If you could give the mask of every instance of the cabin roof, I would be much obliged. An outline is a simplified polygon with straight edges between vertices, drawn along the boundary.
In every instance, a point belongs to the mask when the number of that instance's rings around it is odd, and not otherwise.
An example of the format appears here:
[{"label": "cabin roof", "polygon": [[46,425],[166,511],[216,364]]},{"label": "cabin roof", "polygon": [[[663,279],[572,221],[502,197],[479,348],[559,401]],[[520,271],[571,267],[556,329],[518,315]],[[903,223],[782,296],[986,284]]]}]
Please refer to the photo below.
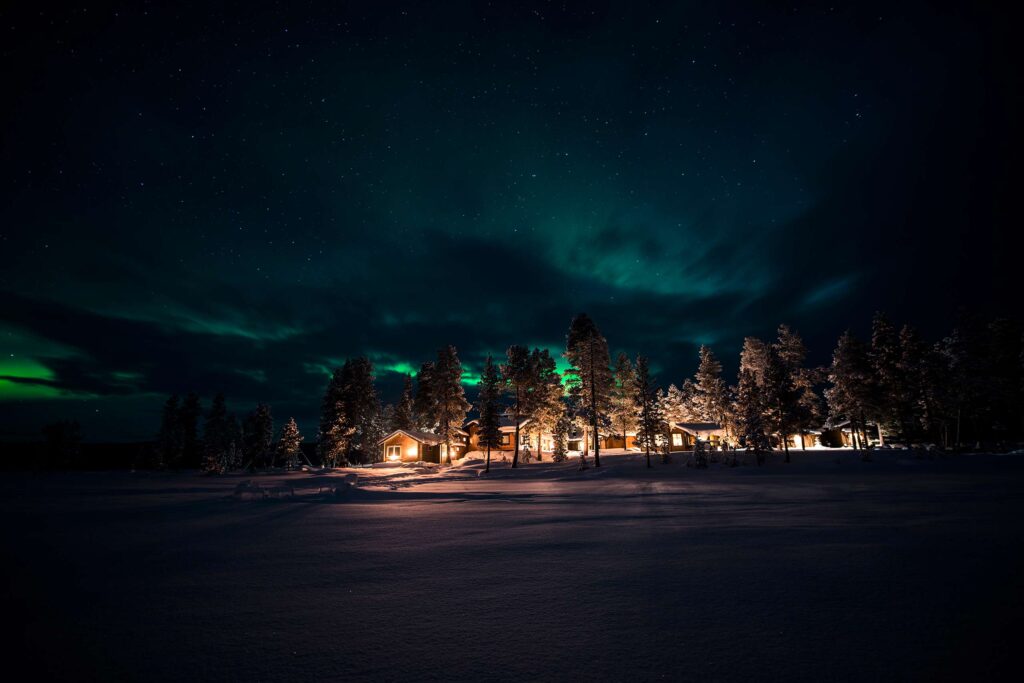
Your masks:
[{"label": "cabin roof", "polygon": [[691,433],[723,430],[722,426],[716,423],[704,422],[674,422],[673,425],[678,428]]},{"label": "cabin roof", "polygon": [[[414,440],[427,445],[436,445],[442,443],[442,437],[436,434],[429,432],[417,430],[406,430],[398,429],[391,432],[381,439],[378,443],[379,445],[396,435],[400,433],[405,435]],[[461,436],[467,435],[460,429],[454,429],[454,433]]]}]

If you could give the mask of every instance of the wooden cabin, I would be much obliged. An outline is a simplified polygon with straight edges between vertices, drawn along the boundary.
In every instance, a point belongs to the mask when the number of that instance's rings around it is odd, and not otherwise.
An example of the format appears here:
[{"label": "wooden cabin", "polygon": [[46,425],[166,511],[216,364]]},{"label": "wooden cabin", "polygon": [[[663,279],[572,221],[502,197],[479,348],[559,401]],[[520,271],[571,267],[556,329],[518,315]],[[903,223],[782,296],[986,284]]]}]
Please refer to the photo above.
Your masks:
[{"label": "wooden cabin", "polygon": [[713,447],[718,447],[726,442],[726,431],[722,426],[716,423],[672,422],[669,426],[670,452],[692,450],[697,439],[708,443]]},{"label": "wooden cabin", "polygon": [[[515,421],[512,417],[502,416],[499,423],[499,428],[501,435],[501,442],[499,446],[492,446],[491,451],[515,451]],[[479,446],[479,418],[467,421],[463,427],[468,436],[468,451],[481,451],[486,450]],[[533,439],[534,443],[528,443],[530,438],[526,433],[525,428],[530,420],[526,419],[520,422],[520,448],[530,444],[531,450],[535,450],[535,436]],[[553,447],[550,434],[544,434],[549,443],[545,450],[550,451]]]},{"label": "wooden cabin", "polygon": [[[383,461],[388,462],[411,462],[420,461],[440,463],[446,460],[445,446],[440,436],[429,432],[414,430],[395,430],[382,439],[379,443],[382,449]],[[456,430],[451,455],[452,459],[457,459],[461,457],[467,452],[468,434],[462,430]]]}]

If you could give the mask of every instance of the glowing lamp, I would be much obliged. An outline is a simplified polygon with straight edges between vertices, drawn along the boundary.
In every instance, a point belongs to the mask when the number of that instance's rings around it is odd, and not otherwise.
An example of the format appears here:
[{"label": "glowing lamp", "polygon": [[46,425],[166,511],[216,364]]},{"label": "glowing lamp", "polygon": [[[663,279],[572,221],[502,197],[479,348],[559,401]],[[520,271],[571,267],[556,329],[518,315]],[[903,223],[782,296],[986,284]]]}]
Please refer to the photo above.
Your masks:
[{"label": "glowing lamp", "polygon": [[415,446],[411,446],[406,449],[406,455],[410,457],[413,457],[417,455],[417,447]]}]

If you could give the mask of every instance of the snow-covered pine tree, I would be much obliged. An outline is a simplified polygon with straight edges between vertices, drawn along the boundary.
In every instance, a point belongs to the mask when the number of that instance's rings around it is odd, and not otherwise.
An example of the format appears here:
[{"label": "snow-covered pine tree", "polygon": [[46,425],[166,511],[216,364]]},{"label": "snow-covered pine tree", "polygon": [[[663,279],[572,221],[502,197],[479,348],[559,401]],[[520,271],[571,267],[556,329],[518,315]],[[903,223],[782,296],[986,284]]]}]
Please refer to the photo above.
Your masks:
[{"label": "snow-covered pine tree", "polygon": [[728,427],[729,397],[729,392],[727,384],[721,376],[722,366],[708,346],[702,345],[699,351],[699,365],[695,377],[694,385],[696,396],[696,404],[701,421],[716,423],[724,427]]},{"label": "snow-covered pine tree", "polygon": [[772,430],[778,434],[780,445],[785,454],[785,462],[790,463],[790,457],[787,436],[792,430],[800,394],[793,385],[790,369],[781,358],[774,346],[769,346],[766,355],[766,363],[762,377],[762,392],[764,393]]},{"label": "snow-covered pine tree", "polygon": [[840,338],[834,352],[828,378],[832,386],[825,391],[831,419],[836,421],[844,418],[849,421],[854,434],[854,446],[859,441],[864,450],[864,460],[870,459],[867,449],[865,422],[866,406],[870,403],[872,388],[871,369],[866,346],[847,330]]},{"label": "snow-covered pine tree", "polygon": [[621,434],[624,448],[627,442],[627,432],[637,428],[638,416],[638,407],[636,403],[636,374],[629,358],[625,353],[620,352],[617,357],[613,377],[613,384],[610,396],[609,419],[617,434]]},{"label": "snow-covered pine tree", "polygon": [[451,464],[451,452],[457,431],[464,422],[470,405],[466,399],[462,381],[462,366],[454,346],[448,345],[438,351],[433,373],[433,387],[435,412],[435,421],[437,425],[437,433],[445,447],[446,463]]},{"label": "snow-covered pine tree", "polygon": [[520,440],[520,424],[531,413],[531,395],[536,382],[535,364],[531,363],[530,353],[527,347],[519,345],[511,345],[506,352],[506,362],[500,367],[505,387],[511,398],[509,412],[515,424],[514,441],[514,453],[511,467],[516,468],[519,462]]},{"label": "snow-covered pine tree", "polygon": [[951,396],[955,413],[953,418],[954,434],[953,441],[955,448],[961,449],[964,437],[973,429],[972,436],[978,438],[980,419],[984,412],[985,396],[990,387],[988,381],[987,363],[988,342],[985,327],[971,311],[961,310],[958,315],[957,324],[951,335],[942,340],[941,347],[948,368]]},{"label": "snow-covered pine tree", "polygon": [[552,458],[554,462],[563,462],[568,459],[568,442],[569,434],[572,428],[572,421],[564,402],[561,403],[562,410],[555,424],[553,432],[553,451]]},{"label": "snow-covered pine tree", "polygon": [[201,441],[199,437],[199,420],[202,415],[202,410],[200,398],[195,392],[189,392],[181,405],[179,412],[179,419],[181,431],[182,445],[181,466],[190,469],[200,467],[202,459]]},{"label": "snow-covered pine tree", "polygon": [[925,366],[928,349],[914,328],[905,324],[899,332],[899,354],[897,375],[900,379],[894,397],[899,431],[908,442],[918,439],[922,434],[922,424],[925,405],[924,382],[926,378]]},{"label": "snow-covered pine tree", "polygon": [[433,384],[434,370],[434,362],[423,362],[416,376],[417,387],[413,405],[414,422],[417,429],[425,431],[432,431],[437,427],[435,419],[436,414],[435,395]]},{"label": "snow-covered pine tree", "polygon": [[164,405],[162,412],[160,429],[157,437],[156,450],[156,457],[159,468],[176,468],[180,466],[183,450],[183,435],[180,418],[179,397],[175,394],[168,398]]},{"label": "snow-covered pine tree", "polygon": [[345,406],[342,388],[344,383],[344,377],[341,367],[333,371],[321,403],[321,411],[319,428],[318,451],[321,463],[325,467],[334,467],[342,463],[350,436],[348,426],[349,422],[345,415]]},{"label": "snow-covered pine tree", "polygon": [[489,472],[491,453],[491,449],[499,446],[501,442],[500,421],[501,410],[500,398],[503,387],[503,382],[499,368],[493,362],[492,356],[488,355],[478,384],[479,390],[478,400],[479,422],[478,445],[486,451],[485,472]]},{"label": "snow-covered pine tree", "polygon": [[346,431],[350,436],[345,445],[345,459],[349,462],[367,462],[373,459],[377,445],[376,441],[382,436],[379,423],[380,403],[374,382],[373,365],[365,356],[347,360],[342,368],[342,399],[344,406],[343,413],[346,425]]},{"label": "snow-covered pine tree", "polygon": [[543,459],[542,434],[551,432],[559,416],[563,410],[562,401],[564,393],[556,363],[547,349],[533,349],[530,360],[533,374],[533,386],[529,408],[529,421],[526,429],[536,438],[538,462]]},{"label": "snow-covered pine tree", "polygon": [[805,434],[809,428],[821,422],[822,418],[821,402],[815,390],[815,386],[822,374],[820,370],[804,367],[807,351],[803,341],[799,334],[783,323],[778,329],[777,339],[772,348],[780,361],[788,377],[788,389],[793,392],[783,397],[787,414],[786,419],[788,430],[795,430],[801,437],[801,448],[805,451]]},{"label": "snow-covered pine tree", "polygon": [[281,430],[277,445],[277,455],[278,461],[282,463],[285,468],[290,470],[297,469],[299,465],[300,447],[303,437],[300,432],[294,417],[290,417]]},{"label": "snow-covered pine tree", "polygon": [[402,394],[398,402],[395,406],[390,426],[392,431],[400,429],[407,431],[416,429],[415,410],[413,384],[412,377],[408,374],[404,377]]},{"label": "snow-covered pine tree", "polygon": [[230,467],[228,460],[228,450],[232,440],[225,396],[222,392],[218,392],[213,400],[205,421],[203,435],[203,470],[212,473],[222,473]]},{"label": "snow-covered pine tree", "polygon": [[245,456],[250,469],[265,468],[272,464],[273,421],[270,408],[266,403],[259,403],[254,411],[245,420],[243,437]]},{"label": "snow-covered pine tree", "polygon": [[570,395],[577,403],[579,412],[589,420],[594,450],[594,466],[600,467],[599,429],[607,419],[613,381],[607,340],[601,334],[594,322],[585,314],[579,314],[572,320],[567,336],[565,356],[571,365],[566,375]]},{"label": "snow-covered pine tree", "polygon": [[735,406],[735,410],[738,433],[748,451],[754,453],[758,466],[763,464],[766,452],[771,448],[766,432],[764,421],[765,410],[755,374],[751,369],[740,370]]},{"label": "snow-covered pine tree", "polygon": [[872,335],[868,356],[872,371],[871,399],[867,411],[867,416],[875,422],[878,428],[880,442],[884,444],[885,432],[900,432],[900,397],[903,392],[904,378],[900,371],[900,349],[898,335],[894,326],[882,312],[875,312],[872,322]]},{"label": "snow-covered pine tree", "polygon": [[759,387],[763,385],[763,381],[762,376],[764,372],[767,362],[768,345],[760,339],[753,337],[745,337],[740,355],[740,371],[749,371],[753,374],[755,383]]},{"label": "snow-covered pine tree", "polygon": [[233,413],[229,413],[227,419],[228,446],[227,450],[226,465],[228,470],[236,470],[241,468],[243,464],[243,454],[241,449],[242,439],[242,430],[238,419]]},{"label": "snow-covered pine tree", "polygon": [[632,385],[633,393],[632,397],[638,417],[637,440],[639,445],[645,449],[647,467],[651,468],[651,450],[657,448],[657,442],[662,429],[656,390],[651,380],[648,360],[645,356],[639,355],[636,360],[634,377]]}]

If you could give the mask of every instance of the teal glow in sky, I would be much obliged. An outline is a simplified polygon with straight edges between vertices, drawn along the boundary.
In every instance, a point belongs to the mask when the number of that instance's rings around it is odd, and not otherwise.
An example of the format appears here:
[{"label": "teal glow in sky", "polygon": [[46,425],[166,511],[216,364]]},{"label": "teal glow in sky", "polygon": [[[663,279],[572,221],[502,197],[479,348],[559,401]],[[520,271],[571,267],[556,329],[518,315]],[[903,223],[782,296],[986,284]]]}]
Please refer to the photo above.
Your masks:
[{"label": "teal glow in sky", "polygon": [[269,401],[280,420],[294,414],[311,434],[325,376],[347,356],[366,354],[375,362],[384,397],[393,399],[402,378],[447,343],[456,344],[472,382],[486,357],[518,342],[560,351],[571,316],[588,311],[618,351],[648,354],[666,384],[693,373],[698,344],[710,343],[730,368],[744,335],[770,335],[780,321],[798,328],[822,361],[842,329],[879,308],[924,326],[944,327],[957,301],[1018,308],[1006,239],[1019,220],[1005,177],[1016,158],[1007,144],[1020,113],[1007,65],[1017,62],[1003,22],[979,9],[855,3],[800,9],[755,3],[648,5],[593,3],[364,5],[358,8],[250,7],[240,16],[198,7],[3,11],[10,106],[4,109],[0,239],[0,438],[30,436],[51,418],[78,417],[90,438],[144,438],[153,434],[162,397],[171,392],[226,393],[234,411]]}]

